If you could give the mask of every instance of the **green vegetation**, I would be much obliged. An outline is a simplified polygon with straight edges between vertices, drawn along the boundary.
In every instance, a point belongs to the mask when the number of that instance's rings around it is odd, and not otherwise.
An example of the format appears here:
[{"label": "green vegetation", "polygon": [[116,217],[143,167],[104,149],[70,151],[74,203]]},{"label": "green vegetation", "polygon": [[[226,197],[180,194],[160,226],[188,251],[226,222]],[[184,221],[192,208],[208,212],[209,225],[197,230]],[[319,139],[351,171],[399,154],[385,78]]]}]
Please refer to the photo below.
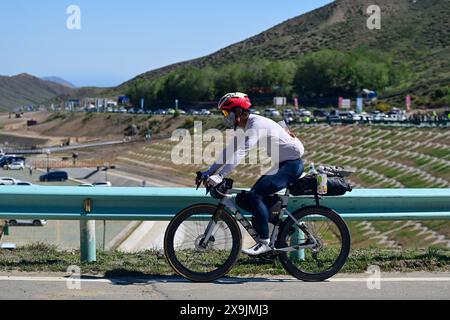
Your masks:
[{"label": "green vegetation", "polygon": [[207,101],[226,92],[239,90],[248,92],[259,101],[269,101],[272,95],[291,95],[298,94],[302,97],[331,97],[344,96],[353,97],[363,88],[378,90],[386,103],[380,107],[403,106],[405,95],[412,94],[413,106],[448,106],[450,99],[449,81],[450,77],[449,24],[450,7],[443,1],[426,0],[414,2],[407,0],[392,1],[380,0],[377,4],[381,7],[383,15],[383,27],[379,30],[366,30],[366,3],[359,1],[337,1],[313,12],[292,19],[249,39],[231,46],[205,57],[155,70],[141,75],[120,86],[119,90],[127,92],[135,101],[144,96],[150,101],[161,102],[178,98],[183,103]]},{"label": "green vegetation", "polygon": [[94,113],[86,113],[82,120],[83,125],[85,124],[94,118]]},{"label": "green vegetation", "polygon": [[273,61],[265,59],[257,59],[229,64],[216,68],[208,67],[204,68],[188,67],[176,70],[163,77],[148,81],[144,80],[137,81],[128,89],[128,95],[134,104],[138,103],[143,96],[150,105],[169,103],[176,97],[186,103],[194,103],[198,101],[208,101],[219,98],[223,93],[237,90],[251,93],[254,97],[272,95],[298,95],[311,98],[320,97],[355,96],[359,94],[362,88],[370,88],[381,90],[388,86],[394,85],[404,77],[402,65],[393,65],[393,59],[388,54],[366,49],[360,49],[351,53],[328,50],[311,53],[301,58],[294,60],[283,60]]},{"label": "green vegetation", "polygon": [[[162,252],[153,250],[136,253],[108,252],[98,251],[97,263],[79,263],[79,251],[68,252],[59,250],[55,247],[42,244],[36,244],[11,251],[0,251],[0,270],[5,271],[44,272],[67,272],[67,267],[71,265],[80,265],[83,274],[99,274],[111,277],[142,275],[156,276],[161,275],[174,275]],[[450,256],[449,250],[431,248],[427,250],[406,250],[402,251],[381,249],[364,249],[353,250],[346,265],[343,270],[344,273],[361,273],[366,271],[369,266],[378,265],[383,272],[434,271],[450,271],[450,267],[448,263]],[[230,272],[230,276],[237,276],[265,274],[276,275],[285,275],[286,271],[282,267],[278,260],[267,260],[260,258],[254,258],[242,255],[238,263]]]}]

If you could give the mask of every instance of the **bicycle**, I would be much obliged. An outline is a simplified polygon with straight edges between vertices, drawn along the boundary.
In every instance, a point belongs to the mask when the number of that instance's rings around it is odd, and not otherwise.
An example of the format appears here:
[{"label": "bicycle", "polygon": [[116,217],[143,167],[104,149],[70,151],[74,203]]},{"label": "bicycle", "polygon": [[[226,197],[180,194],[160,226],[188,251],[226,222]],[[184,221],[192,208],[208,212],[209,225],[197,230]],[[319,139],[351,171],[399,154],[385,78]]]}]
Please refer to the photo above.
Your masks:
[{"label": "bicycle", "polygon": [[[233,200],[233,194],[245,198],[250,192],[233,189],[233,179],[224,179],[220,184],[212,188],[207,187],[207,192],[216,199],[220,200],[218,205],[204,204],[197,204],[184,209],[173,218],[166,231],[164,239],[164,250],[166,258],[175,272],[186,279],[196,282],[210,282],[225,276],[237,262],[241,251],[243,238],[238,222],[255,241],[259,240],[258,232],[242,213]],[[297,279],[309,282],[318,282],[331,278],[340,271],[346,262],[350,251],[351,241],[350,233],[344,220],[333,210],[320,205],[321,196],[314,192],[316,205],[300,208],[292,213],[287,209],[293,183],[286,188],[284,195],[273,195],[271,199],[273,203],[271,221],[273,228],[270,238],[274,256],[278,258],[286,271]],[[197,190],[202,183],[206,184],[207,178],[202,179],[201,173],[197,173]],[[300,180],[307,181],[304,174]]]}]

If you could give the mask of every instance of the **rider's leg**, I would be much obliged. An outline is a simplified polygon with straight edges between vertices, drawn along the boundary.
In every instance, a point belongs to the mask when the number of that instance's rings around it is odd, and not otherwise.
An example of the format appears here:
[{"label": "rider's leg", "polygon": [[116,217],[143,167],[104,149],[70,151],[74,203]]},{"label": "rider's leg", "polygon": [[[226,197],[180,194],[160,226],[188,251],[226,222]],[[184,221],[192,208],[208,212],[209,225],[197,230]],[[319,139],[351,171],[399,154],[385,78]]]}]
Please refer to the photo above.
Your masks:
[{"label": "rider's leg", "polygon": [[[295,161],[289,161],[282,163],[276,173],[272,175],[263,176],[255,185],[250,192],[250,199],[252,204],[254,216],[256,224],[255,229],[259,231],[262,244],[268,246],[270,242],[269,235],[269,217],[270,213],[269,210],[263,201],[265,196],[271,195],[280,191],[292,182],[299,178],[303,172],[304,168],[303,163],[300,159]],[[243,251],[246,253],[252,252],[252,249]],[[261,250],[267,252],[267,247]]]}]

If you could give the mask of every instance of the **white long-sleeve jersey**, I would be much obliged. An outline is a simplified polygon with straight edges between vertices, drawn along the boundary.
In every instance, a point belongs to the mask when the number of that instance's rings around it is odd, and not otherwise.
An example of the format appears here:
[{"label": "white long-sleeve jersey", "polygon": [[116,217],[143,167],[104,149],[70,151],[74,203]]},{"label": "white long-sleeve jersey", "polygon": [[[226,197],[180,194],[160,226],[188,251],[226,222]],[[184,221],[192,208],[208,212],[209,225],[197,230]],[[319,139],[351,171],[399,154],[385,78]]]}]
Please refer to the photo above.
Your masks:
[{"label": "white long-sleeve jersey", "polygon": [[280,163],[286,161],[299,159],[303,157],[305,151],[302,142],[297,138],[292,137],[286,130],[273,120],[257,115],[250,115],[245,129],[236,132],[235,137],[223,151],[219,156],[217,160],[209,170],[209,174],[214,174],[223,166],[219,174],[223,177],[228,176],[241,162],[258,143],[265,147],[267,153],[271,158],[274,164]]}]

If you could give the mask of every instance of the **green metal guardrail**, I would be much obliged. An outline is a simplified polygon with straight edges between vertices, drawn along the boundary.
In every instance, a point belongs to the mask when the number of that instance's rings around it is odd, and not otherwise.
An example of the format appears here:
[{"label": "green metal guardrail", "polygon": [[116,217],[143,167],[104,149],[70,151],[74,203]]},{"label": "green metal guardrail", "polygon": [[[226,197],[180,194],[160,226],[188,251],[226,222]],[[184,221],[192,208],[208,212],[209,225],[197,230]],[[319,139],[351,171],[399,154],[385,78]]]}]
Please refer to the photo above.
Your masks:
[{"label": "green metal guardrail", "polygon": [[[80,247],[82,261],[95,261],[95,220],[155,221],[170,220],[180,211],[184,208],[197,203],[205,203],[216,204],[217,200],[205,195],[205,191],[186,188],[105,188],[70,187],[19,186],[0,186],[0,219],[35,219],[58,220],[80,220]],[[450,189],[359,189],[340,197],[326,197],[321,200],[321,205],[335,209],[345,220],[423,220],[450,219]],[[314,199],[310,197],[291,197],[288,209],[292,211],[303,206],[314,205]]]}]

